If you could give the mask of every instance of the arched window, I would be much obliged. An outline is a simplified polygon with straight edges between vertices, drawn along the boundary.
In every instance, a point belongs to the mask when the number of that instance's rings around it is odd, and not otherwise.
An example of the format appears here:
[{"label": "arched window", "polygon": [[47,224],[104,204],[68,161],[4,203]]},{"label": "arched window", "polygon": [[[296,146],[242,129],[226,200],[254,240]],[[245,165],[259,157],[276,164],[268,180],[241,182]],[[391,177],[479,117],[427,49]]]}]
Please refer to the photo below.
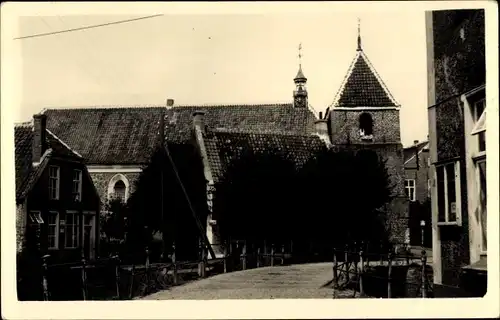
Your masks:
[{"label": "arched window", "polygon": [[362,113],[359,118],[359,125],[360,133],[361,137],[371,137],[373,133],[373,121],[371,115],[368,113]]},{"label": "arched window", "polygon": [[109,200],[118,198],[125,202],[128,200],[129,194],[129,182],[126,176],[122,174],[115,174],[110,180],[108,184],[108,188],[107,192],[108,198]]},{"label": "arched window", "polygon": [[121,180],[120,180],[116,182],[114,186],[114,198],[117,199],[121,199],[123,202],[125,199],[126,187],[124,182]]}]

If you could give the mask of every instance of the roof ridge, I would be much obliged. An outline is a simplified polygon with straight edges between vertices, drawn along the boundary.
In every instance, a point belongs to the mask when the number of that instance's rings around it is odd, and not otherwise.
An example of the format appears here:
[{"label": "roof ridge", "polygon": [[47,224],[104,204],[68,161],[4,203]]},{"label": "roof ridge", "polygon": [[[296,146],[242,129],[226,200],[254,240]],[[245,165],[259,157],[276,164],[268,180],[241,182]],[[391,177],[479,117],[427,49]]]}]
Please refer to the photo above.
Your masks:
[{"label": "roof ridge", "polygon": [[56,111],[79,110],[92,110],[113,109],[161,109],[165,108],[166,110],[166,106],[160,105],[151,104],[147,104],[141,105],[142,104],[138,104],[136,105],[105,105],[83,106],[66,107],[56,108],[45,108],[41,111],[43,112],[52,111]]},{"label": "roof ridge", "polygon": [[33,127],[33,120],[29,120],[31,121],[27,121],[14,123],[15,128],[21,128],[21,127],[25,128],[29,128]]},{"label": "roof ridge", "polygon": [[354,69],[354,67],[359,58],[362,51],[356,51],[356,56],[352,59],[348,69],[335,96],[333,101],[328,107],[328,108],[335,107],[337,104],[340,98],[341,94],[344,90],[348,80]]},{"label": "roof ridge", "polygon": [[368,57],[364,52],[365,51],[361,51],[361,54],[364,59],[367,63],[370,69],[377,79],[388,96],[391,101],[397,106],[401,106],[400,105],[395,99],[391,93],[383,80],[371,62]]},{"label": "roof ridge", "polygon": [[74,154],[81,158],[84,158],[78,152],[74,150],[70,147],[63,141],[48,129],[46,129],[47,133],[48,133],[59,142],[66,148]]},{"label": "roof ridge", "polygon": [[313,137],[311,138],[318,137],[314,134],[297,134],[293,133],[291,134],[287,134],[279,132],[257,132],[259,133],[253,132],[229,131],[211,130],[210,130],[210,133],[215,134],[222,134],[241,135],[245,135],[266,136],[270,136],[289,137],[293,137],[308,138]]},{"label": "roof ridge", "polygon": [[218,103],[212,103],[190,104],[183,104],[175,105],[173,108],[197,107],[245,107],[272,106],[276,106],[293,105],[293,103],[291,102],[275,102],[271,103]]}]

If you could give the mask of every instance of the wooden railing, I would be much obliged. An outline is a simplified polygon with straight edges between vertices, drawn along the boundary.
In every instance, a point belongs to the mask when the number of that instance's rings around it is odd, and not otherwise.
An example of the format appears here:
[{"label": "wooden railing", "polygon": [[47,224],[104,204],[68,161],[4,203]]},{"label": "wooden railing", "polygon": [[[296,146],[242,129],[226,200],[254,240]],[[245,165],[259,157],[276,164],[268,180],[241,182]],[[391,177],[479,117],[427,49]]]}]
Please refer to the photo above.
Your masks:
[{"label": "wooden railing", "polygon": [[[377,292],[378,297],[408,297],[408,291],[413,292],[412,297],[418,296],[425,298],[432,294],[432,282],[429,278],[432,274],[432,269],[427,263],[427,254],[425,250],[421,250],[420,255],[413,255],[408,252],[398,253],[393,250],[386,252],[367,252],[363,250],[363,245],[359,251],[347,246],[342,249],[334,248],[333,259],[333,278],[332,283],[333,293],[333,297],[336,298],[339,292],[350,288],[354,297],[357,293],[360,297],[372,296],[368,291]],[[381,284],[386,283],[386,288],[383,294]],[[367,288],[367,282],[372,282],[370,288]],[[395,287],[399,288],[399,292],[395,294]],[[397,275],[394,274],[396,269],[400,269]],[[418,279],[412,277],[416,272]],[[378,274],[373,270],[378,269]]]}]

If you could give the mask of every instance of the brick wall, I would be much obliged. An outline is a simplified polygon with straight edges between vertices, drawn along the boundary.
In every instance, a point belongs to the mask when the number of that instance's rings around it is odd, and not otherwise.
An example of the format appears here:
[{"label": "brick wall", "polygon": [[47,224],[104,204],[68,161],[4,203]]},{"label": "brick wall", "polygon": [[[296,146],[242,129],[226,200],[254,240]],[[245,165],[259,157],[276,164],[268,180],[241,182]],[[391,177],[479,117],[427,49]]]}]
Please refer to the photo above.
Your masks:
[{"label": "brick wall", "polygon": [[333,144],[360,143],[364,143],[359,134],[359,117],[364,112],[371,115],[373,122],[373,141],[370,143],[400,143],[400,127],[399,110],[375,110],[363,111],[354,109],[352,110],[336,110],[333,108],[330,114],[330,129],[331,139]]},{"label": "brick wall", "polygon": [[[92,172],[90,174],[101,200],[101,208],[104,209],[104,205],[108,198],[108,187],[109,183],[114,176],[120,173],[107,173]],[[140,174],[141,173],[121,173],[123,175],[128,179],[129,185],[129,197],[134,192],[135,184]]]}]

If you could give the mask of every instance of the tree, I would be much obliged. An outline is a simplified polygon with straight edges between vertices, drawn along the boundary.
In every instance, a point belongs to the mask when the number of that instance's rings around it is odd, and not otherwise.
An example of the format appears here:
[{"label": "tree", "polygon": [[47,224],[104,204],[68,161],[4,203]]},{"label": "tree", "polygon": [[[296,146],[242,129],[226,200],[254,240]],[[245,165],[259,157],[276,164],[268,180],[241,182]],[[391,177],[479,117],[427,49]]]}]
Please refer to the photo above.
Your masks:
[{"label": "tree", "polygon": [[191,208],[192,207],[201,220],[206,219],[206,202],[205,198],[206,187],[201,159],[192,145],[186,144],[169,144],[167,149],[159,146],[154,152],[148,165],[144,167],[134,186],[134,191],[131,195],[128,202],[130,217],[128,241],[135,251],[143,251],[145,246],[153,245],[153,234],[160,232],[162,237],[162,242],[155,250],[165,257],[170,252],[174,241],[181,257],[184,252],[183,244],[193,250],[193,246],[197,245],[199,234]]},{"label": "tree", "polygon": [[293,203],[290,198],[294,190],[295,166],[293,160],[286,153],[273,149],[255,152],[251,149],[247,149],[231,161],[223,177],[216,187],[217,193],[213,209],[220,214],[220,231],[222,236],[227,239],[228,237],[251,240],[279,240],[290,236],[289,221],[288,214]]}]

